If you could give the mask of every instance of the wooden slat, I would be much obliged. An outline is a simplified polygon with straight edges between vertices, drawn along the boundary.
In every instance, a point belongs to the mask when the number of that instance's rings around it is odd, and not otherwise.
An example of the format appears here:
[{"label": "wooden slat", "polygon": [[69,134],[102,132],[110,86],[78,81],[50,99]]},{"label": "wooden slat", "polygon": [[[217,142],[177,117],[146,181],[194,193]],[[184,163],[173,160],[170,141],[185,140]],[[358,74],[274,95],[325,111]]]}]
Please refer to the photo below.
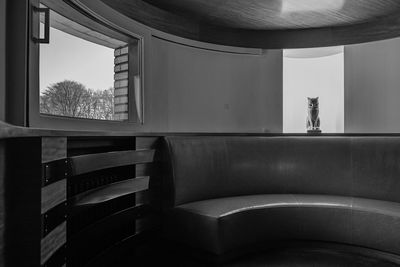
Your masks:
[{"label": "wooden slat", "polygon": [[121,197],[126,195],[131,194],[145,190],[147,190],[149,185],[149,177],[138,177],[135,178],[111,184],[85,192],[76,196],[73,201],[73,206],[95,205],[101,203]]},{"label": "wooden slat", "polygon": [[155,150],[139,150],[137,151],[123,151],[103,153],[94,154],[86,155],[71,157],[70,159],[71,165],[72,175],[78,175],[99,170],[117,167],[135,164],[140,163],[153,162]]},{"label": "wooden slat", "polygon": [[61,247],[66,243],[66,226],[67,228],[66,222],[65,222],[56,228],[44,238],[41,241],[41,264],[43,264]]},{"label": "wooden slat", "polygon": [[43,137],[42,140],[42,163],[63,159],[67,157],[67,139],[65,138],[47,137]]},{"label": "wooden slat", "polygon": [[65,179],[54,183],[42,188],[41,193],[42,198],[41,201],[41,213],[43,214],[47,212],[47,211],[65,201],[66,201],[67,195],[67,190],[66,179]]}]

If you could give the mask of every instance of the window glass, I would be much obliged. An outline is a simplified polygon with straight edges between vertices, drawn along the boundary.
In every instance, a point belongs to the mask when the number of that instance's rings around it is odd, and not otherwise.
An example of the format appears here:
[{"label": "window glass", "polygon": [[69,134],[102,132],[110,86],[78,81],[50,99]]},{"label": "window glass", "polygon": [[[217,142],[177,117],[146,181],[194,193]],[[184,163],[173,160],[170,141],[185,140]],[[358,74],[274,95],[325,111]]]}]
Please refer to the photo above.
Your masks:
[{"label": "window glass", "polygon": [[[139,56],[138,52],[139,40],[134,38],[127,38],[123,41],[111,37],[83,26],[53,11],[50,11],[50,44],[41,44],[40,49],[40,114],[100,120],[111,120],[124,121],[129,119],[129,88],[139,87],[131,94],[135,95],[136,91],[140,92],[140,82],[139,73],[133,69],[139,69]],[[133,73],[131,84],[128,73]],[[41,24],[44,24],[44,17],[41,17]],[[130,67],[134,70],[129,71]]]}]

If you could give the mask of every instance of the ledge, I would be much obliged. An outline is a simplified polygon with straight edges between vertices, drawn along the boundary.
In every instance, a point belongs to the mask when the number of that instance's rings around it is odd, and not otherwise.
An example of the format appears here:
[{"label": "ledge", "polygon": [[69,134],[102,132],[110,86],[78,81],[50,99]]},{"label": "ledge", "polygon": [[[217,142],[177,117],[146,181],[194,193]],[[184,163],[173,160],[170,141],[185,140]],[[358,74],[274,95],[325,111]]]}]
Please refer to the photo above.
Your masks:
[{"label": "ledge", "polygon": [[0,121],[0,139],[40,137],[125,137],[153,137],[176,136],[237,136],[282,137],[288,136],[309,137],[350,136],[359,137],[363,136],[368,137],[368,136],[375,137],[373,136],[382,137],[400,137],[400,133],[324,133],[316,135],[315,134],[299,133],[291,133],[287,134],[283,133],[258,133],[254,132],[250,133],[240,132],[235,133],[229,132],[213,132],[215,133],[207,132],[145,132],[123,131],[72,131],[64,130],[44,129],[32,128],[16,126]]}]

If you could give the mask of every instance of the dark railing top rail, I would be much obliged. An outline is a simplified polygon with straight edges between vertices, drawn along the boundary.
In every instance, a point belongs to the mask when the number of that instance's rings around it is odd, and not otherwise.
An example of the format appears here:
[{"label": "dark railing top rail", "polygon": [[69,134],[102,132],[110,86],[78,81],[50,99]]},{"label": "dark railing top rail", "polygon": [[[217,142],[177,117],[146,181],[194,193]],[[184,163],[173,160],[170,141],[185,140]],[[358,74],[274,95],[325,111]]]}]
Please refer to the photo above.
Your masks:
[{"label": "dark railing top rail", "polygon": [[95,131],[73,130],[43,129],[39,128],[22,127],[13,125],[0,121],[0,139],[35,137],[99,137],[116,136],[136,137],[179,136],[264,136],[268,137],[281,136],[308,136],[312,137],[323,136],[382,136],[380,137],[391,136],[400,137],[400,133],[324,133],[318,134],[296,133],[279,133],[235,132],[236,133],[230,132],[145,132],[123,131]]}]

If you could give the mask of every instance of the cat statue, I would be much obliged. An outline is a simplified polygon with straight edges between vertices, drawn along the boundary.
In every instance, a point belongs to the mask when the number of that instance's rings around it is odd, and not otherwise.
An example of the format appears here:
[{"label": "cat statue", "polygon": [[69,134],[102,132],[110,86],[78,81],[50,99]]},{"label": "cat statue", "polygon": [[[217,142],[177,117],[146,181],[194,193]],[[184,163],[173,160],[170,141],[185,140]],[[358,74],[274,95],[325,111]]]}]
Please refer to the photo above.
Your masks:
[{"label": "cat statue", "polygon": [[319,97],[313,98],[308,97],[308,116],[306,122],[307,131],[310,132],[321,132],[320,127],[319,108]]}]

